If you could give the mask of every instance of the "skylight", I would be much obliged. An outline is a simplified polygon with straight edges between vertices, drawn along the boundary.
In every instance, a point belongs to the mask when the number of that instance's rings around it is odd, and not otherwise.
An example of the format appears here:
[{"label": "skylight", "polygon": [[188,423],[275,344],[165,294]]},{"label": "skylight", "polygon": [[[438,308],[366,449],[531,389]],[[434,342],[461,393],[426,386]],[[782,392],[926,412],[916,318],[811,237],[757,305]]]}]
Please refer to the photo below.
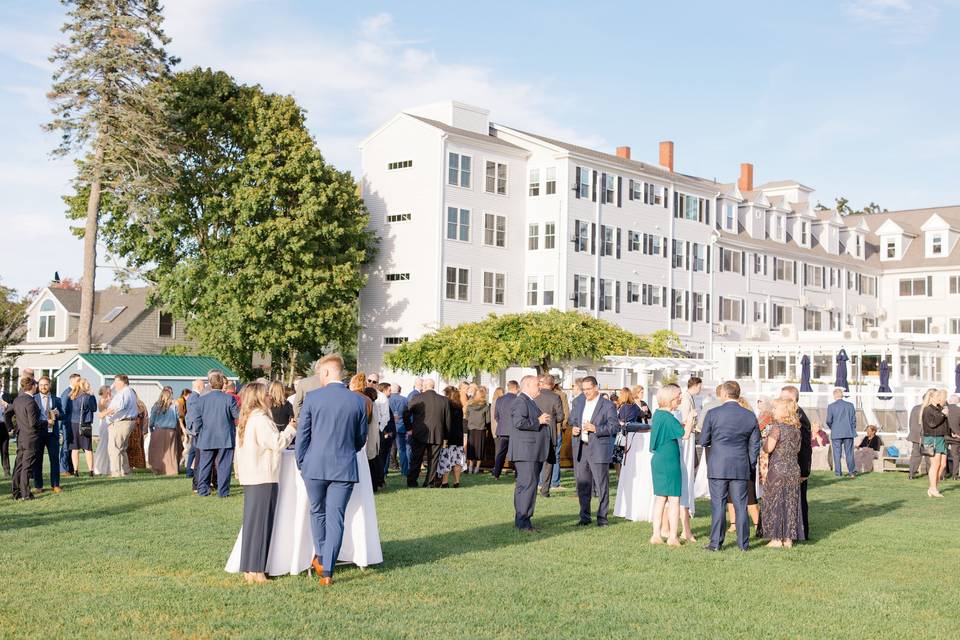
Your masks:
[{"label": "skylight", "polygon": [[126,306],[117,306],[113,308],[103,317],[102,322],[107,323],[111,322],[123,312],[126,308]]}]

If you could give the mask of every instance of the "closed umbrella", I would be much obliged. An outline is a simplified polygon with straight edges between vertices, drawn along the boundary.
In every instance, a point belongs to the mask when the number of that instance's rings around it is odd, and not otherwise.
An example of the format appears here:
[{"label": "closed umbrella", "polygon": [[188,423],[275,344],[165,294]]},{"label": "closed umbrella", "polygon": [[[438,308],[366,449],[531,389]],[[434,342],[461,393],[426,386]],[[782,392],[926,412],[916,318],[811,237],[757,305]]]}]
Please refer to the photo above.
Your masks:
[{"label": "closed umbrella", "polygon": [[880,363],[879,372],[879,380],[880,378],[878,392],[880,392],[879,399],[886,400],[890,399],[893,396],[887,395],[882,395],[885,393],[891,393],[892,391],[889,385],[890,373],[889,366],[885,359]]},{"label": "closed umbrella", "polygon": [[846,364],[849,359],[845,350],[846,349],[841,349],[836,358],[836,374],[835,387],[841,388],[849,392],[849,385],[847,375],[847,366]]},{"label": "closed umbrella", "polygon": [[813,390],[810,383],[811,377],[810,359],[808,355],[804,355],[801,360],[801,371],[800,392],[812,392]]},{"label": "closed umbrella", "polygon": [[955,385],[956,393],[960,393],[960,363],[958,363],[955,370]]}]

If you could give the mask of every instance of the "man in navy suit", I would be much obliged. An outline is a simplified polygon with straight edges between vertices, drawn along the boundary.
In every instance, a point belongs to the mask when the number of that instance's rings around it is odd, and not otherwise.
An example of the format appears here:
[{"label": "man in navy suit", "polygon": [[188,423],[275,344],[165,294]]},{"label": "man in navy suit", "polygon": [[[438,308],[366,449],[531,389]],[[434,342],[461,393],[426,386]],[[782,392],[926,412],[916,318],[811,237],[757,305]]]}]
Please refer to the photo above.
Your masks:
[{"label": "man in navy suit", "polygon": [[196,432],[195,445],[200,450],[197,474],[197,491],[199,496],[209,496],[211,491],[210,485],[214,462],[216,463],[218,497],[226,498],[229,494],[235,443],[236,422],[239,412],[235,399],[223,391],[227,379],[220,371],[213,371],[208,378],[211,391],[199,399],[199,407],[194,417],[193,428]]},{"label": "man in navy suit", "polygon": [[199,414],[200,404],[206,385],[203,379],[198,378],[193,381],[191,393],[187,397],[185,402],[186,408],[184,422],[190,448],[186,456],[186,477],[191,478],[193,490],[197,492],[197,485],[196,468],[199,458],[197,443],[196,421]]},{"label": "man in navy suit", "polygon": [[534,511],[538,482],[544,464],[548,457],[552,436],[549,426],[550,416],[540,410],[534,401],[539,394],[539,382],[537,376],[527,375],[520,382],[521,393],[510,403],[510,438],[508,454],[516,470],[515,501],[515,525],[521,532],[529,533],[538,531],[532,526],[531,519]]},{"label": "man in navy suit", "polygon": [[854,477],[856,468],[854,460],[853,445],[857,434],[856,425],[856,410],[852,403],[843,399],[844,389],[836,388],[833,393],[835,401],[829,404],[827,413],[826,424],[830,428],[833,451],[834,470],[836,477],[842,477],[841,462],[841,449],[845,455],[849,477]]},{"label": "man in navy suit", "polygon": [[597,526],[606,526],[609,501],[609,466],[612,459],[612,440],[619,428],[619,421],[616,406],[608,399],[600,396],[597,380],[592,375],[581,379],[581,394],[574,399],[570,412],[569,424],[572,428],[571,434],[572,452],[580,511],[579,525],[584,526],[591,524],[590,505],[594,492],[599,498]]},{"label": "man in navy suit", "polygon": [[497,424],[497,444],[492,478],[499,480],[506,460],[509,447],[512,420],[511,413],[512,402],[516,399],[519,392],[519,382],[512,380],[507,383],[507,392],[496,400],[494,417]]},{"label": "man in navy suit", "polygon": [[737,544],[741,550],[747,550],[750,532],[750,521],[747,512],[747,485],[758,458],[761,442],[757,419],[753,412],[740,406],[737,401],[741,392],[739,384],[735,381],[723,382],[724,403],[710,410],[704,419],[701,435],[701,445],[710,451],[707,460],[712,513],[710,541],[705,548],[710,551],[717,551],[722,548],[726,530],[726,501],[729,494],[733,502],[736,520]]},{"label": "man in navy suit", "polygon": [[344,531],[344,514],[358,476],[357,453],[365,447],[367,435],[367,420],[366,407],[363,397],[347,389],[341,381],[344,364],[339,355],[328,355],[317,362],[316,369],[321,381],[321,387],[307,393],[300,413],[296,443],[297,461],[310,502],[311,522],[315,554],[311,565],[320,576],[320,586],[332,585],[332,574],[342,543]]},{"label": "man in navy suit", "polygon": [[60,436],[64,418],[64,413],[60,398],[51,392],[51,382],[48,377],[44,376],[38,380],[38,392],[33,396],[39,410],[42,422],[46,425],[45,433],[41,433],[38,445],[38,450],[32,469],[35,489],[39,492],[43,493],[43,449],[47,451],[50,469],[50,481],[53,493],[60,493]]}]

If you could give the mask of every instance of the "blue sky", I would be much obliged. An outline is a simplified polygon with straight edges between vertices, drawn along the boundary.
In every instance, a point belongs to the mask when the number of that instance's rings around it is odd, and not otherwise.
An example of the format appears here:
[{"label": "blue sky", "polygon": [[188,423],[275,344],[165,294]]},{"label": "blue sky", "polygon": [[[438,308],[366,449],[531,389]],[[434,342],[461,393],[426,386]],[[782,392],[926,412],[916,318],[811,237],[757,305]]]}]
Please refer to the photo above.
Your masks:
[{"label": "blue sky", "polygon": [[[433,2],[295,2],[291,0],[167,0],[166,28],[183,69],[199,65],[225,70],[242,81],[296,96],[308,113],[308,123],[328,161],[356,172],[359,140],[400,109],[445,98],[486,106],[493,120],[610,151],[619,145],[631,145],[634,158],[656,162],[658,140],[676,141],[676,170],[728,182],[736,178],[740,161],[755,163],[755,182],[791,178],[817,189],[813,197],[828,203],[841,194],[858,207],[872,200],[892,210],[960,203],[956,186],[960,157],[960,39],[960,0],[851,0],[847,2],[696,2],[646,3],[488,2],[476,5]],[[39,129],[49,114],[45,97],[52,69],[45,59],[58,38],[64,12],[58,2],[7,0],[0,7],[0,226],[5,241],[0,252],[0,281],[23,291],[46,282],[55,271],[74,278],[80,274],[81,242],[70,235],[60,196],[68,190],[72,165],[47,157],[56,140]],[[111,280],[111,268],[98,270],[98,285]]]}]

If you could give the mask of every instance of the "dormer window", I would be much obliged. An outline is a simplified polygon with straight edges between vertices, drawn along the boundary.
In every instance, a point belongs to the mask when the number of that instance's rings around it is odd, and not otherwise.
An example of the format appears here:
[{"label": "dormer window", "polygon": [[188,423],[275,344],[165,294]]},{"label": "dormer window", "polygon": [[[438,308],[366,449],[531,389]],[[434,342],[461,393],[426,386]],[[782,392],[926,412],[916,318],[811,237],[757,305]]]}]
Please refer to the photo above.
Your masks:
[{"label": "dormer window", "polygon": [[734,204],[725,204],[725,210],[724,227],[726,231],[732,232],[736,232],[736,209]]},{"label": "dormer window", "polygon": [[929,255],[933,257],[941,257],[945,255],[945,240],[943,231],[936,233],[931,233],[929,236]]},{"label": "dormer window", "polygon": [[863,257],[863,238],[860,234],[856,234],[854,238],[854,255],[859,258]]},{"label": "dormer window", "polygon": [[800,244],[803,246],[809,246],[809,234],[808,223],[805,221],[800,221]]},{"label": "dormer window", "polygon": [[39,315],[38,338],[54,338],[56,331],[56,308],[54,302],[48,299],[41,304],[39,311]]},{"label": "dormer window", "polygon": [[882,239],[883,252],[882,255],[883,259],[892,260],[898,259],[898,245],[896,237],[890,236]]}]

